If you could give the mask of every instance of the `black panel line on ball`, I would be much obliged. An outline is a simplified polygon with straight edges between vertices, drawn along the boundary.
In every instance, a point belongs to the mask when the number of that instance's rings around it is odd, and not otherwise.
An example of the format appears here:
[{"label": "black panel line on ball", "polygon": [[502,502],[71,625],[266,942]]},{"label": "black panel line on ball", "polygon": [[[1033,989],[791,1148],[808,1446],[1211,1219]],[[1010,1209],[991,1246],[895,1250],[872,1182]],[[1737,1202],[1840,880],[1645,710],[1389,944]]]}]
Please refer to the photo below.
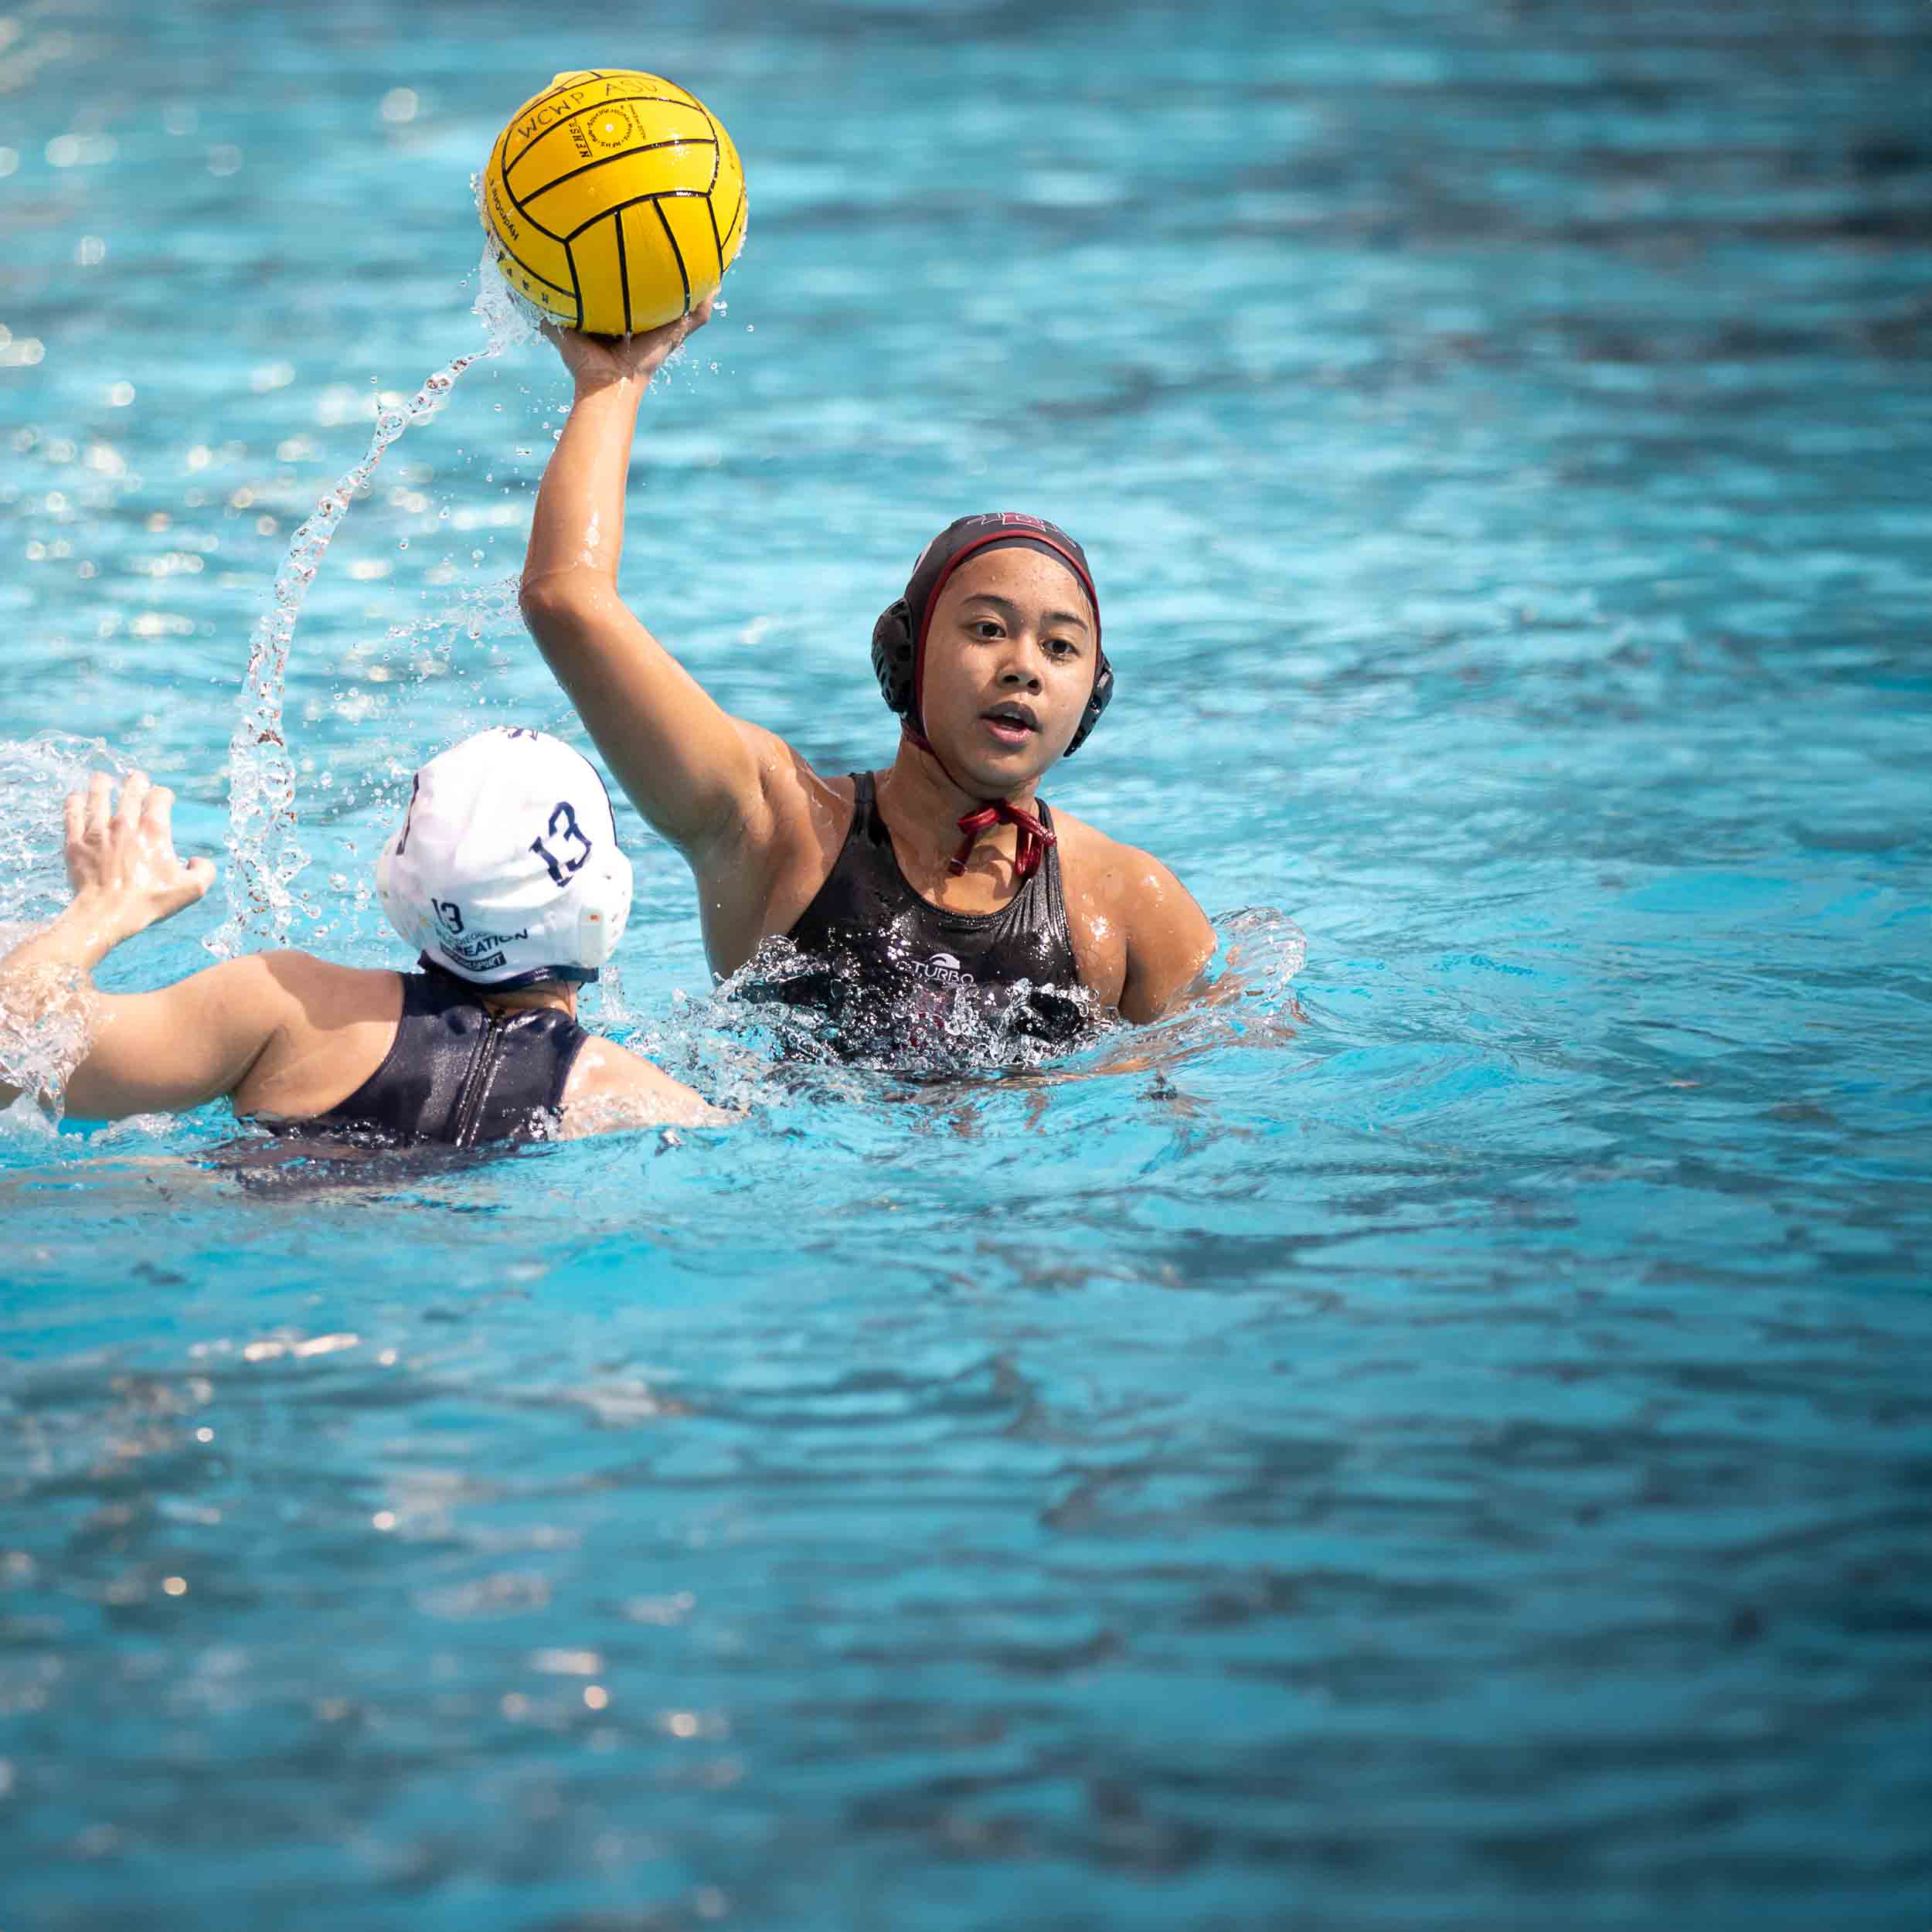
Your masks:
[{"label": "black panel line on ball", "polygon": [[566,250],[566,259],[570,268],[572,280],[572,290],[577,304],[577,318],[574,326],[580,331],[584,327],[585,313],[583,294],[574,257]]},{"label": "black panel line on ball", "polygon": [[702,140],[673,139],[647,144],[604,156],[561,174],[531,192],[531,200],[539,199],[566,182],[590,172],[637,155],[667,148],[715,145]]},{"label": "black panel line on ball", "polygon": [[[582,114],[594,113],[604,107],[641,102],[656,102],[685,107],[696,112],[715,128],[709,114],[696,100],[657,94],[637,94],[610,97],[600,102],[573,109],[534,135],[518,155],[518,164],[545,138],[556,132]],[[706,138],[693,137],[690,145],[696,145]],[[505,162],[505,172],[513,164]]]},{"label": "black panel line on ball", "polygon": [[741,182],[740,199],[734,209],[733,213],[724,231],[724,237],[726,241],[736,229],[747,204],[747,196],[744,186]]},{"label": "black panel line on ball", "polygon": [[538,274],[512,253],[505,248],[502,258],[513,264],[521,273],[529,279],[540,283],[561,294],[569,295],[573,293],[573,290]]},{"label": "black panel line on ball", "polygon": [[[568,88],[556,88],[532,100],[513,118],[505,129],[504,172],[515,163],[509,156],[508,137],[518,119],[526,114],[532,113],[560,94],[568,91]],[[515,160],[520,160],[550,128],[546,126],[531,135],[517,151]],[[553,122],[549,125],[562,124]]]},{"label": "black panel line on ball", "polygon": [[707,196],[715,192],[721,168],[723,140],[723,131],[709,111],[700,106],[699,111],[709,127],[716,145],[714,156],[712,179],[707,187]]},{"label": "black panel line on ball", "polygon": [[[515,119],[536,111],[549,102],[584,83],[586,80],[600,80],[605,77],[600,71],[591,71],[533,98],[512,117],[512,126]],[[518,159],[554,127],[563,124],[559,121],[534,134],[519,152]],[[506,158],[505,166],[506,171],[512,164]]]},{"label": "black panel line on ball", "polygon": [[[691,107],[709,121],[709,117],[698,104],[672,97],[651,94],[611,97],[610,100],[577,109],[534,134],[518,153],[514,162],[506,156],[502,168],[506,181],[511,168],[522,165],[536,147],[549,135],[560,131],[581,115],[597,112],[600,107],[638,102],[655,102]],[[685,145],[703,145],[707,137],[691,137]]]},{"label": "black panel line on ball", "polygon": [[[503,167],[506,179],[511,166],[522,164],[532,149],[549,135],[559,131],[582,114],[594,113],[605,107],[638,102],[659,102],[694,108],[714,129],[706,111],[693,102],[658,94],[636,94],[613,97],[590,106],[575,109],[532,138],[519,152],[515,164],[506,158]],[[693,136],[685,145],[702,145],[706,138]]]},{"label": "black panel line on ball", "polygon": [[681,250],[667,218],[663,213],[660,198],[653,200],[652,204],[672,250],[679,267],[684,292],[684,312],[689,315],[691,305],[691,288],[689,277]]},{"label": "black panel line on ball", "polygon": [[628,260],[624,236],[624,212],[621,210],[612,216],[616,236],[621,287],[622,291],[624,324],[623,333],[628,336],[632,332],[632,307],[628,281]]},{"label": "black panel line on ball", "polygon": [[600,210],[566,236],[560,238],[567,245],[598,221],[628,208],[668,199],[694,198],[701,195],[702,191],[693,189],[677,189],[631,197],[611,208]]},{"label": "black panel line on ball", "polygon": [[715,204],[711,196],[708,194],[705,198],[706,207],[718,260],[720,280],[725,272],[723,237],[719,232],[716,216]]},{"label": "black panel line on ball", "polygon": [[519,198],[509,183],[507,171],[501,175],[503,189],[519,212],[533,229],[562,245],[566,239],[546,226],[532,215],[525,202]]}]

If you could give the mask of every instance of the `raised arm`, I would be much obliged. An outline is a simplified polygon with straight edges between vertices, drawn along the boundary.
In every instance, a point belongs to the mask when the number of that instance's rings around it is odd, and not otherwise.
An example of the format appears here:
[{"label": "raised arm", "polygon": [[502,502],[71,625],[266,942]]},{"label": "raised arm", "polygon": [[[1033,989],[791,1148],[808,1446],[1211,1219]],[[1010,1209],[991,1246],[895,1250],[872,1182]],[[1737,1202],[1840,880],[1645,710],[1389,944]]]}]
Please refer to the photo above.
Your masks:
[{"label": "raised arm", "polygon": [[[215,873],[205,858],[183,866],[173,851],[168,821],[173,794],[135,773],[127,780],[116,811],[109,778],[97,774],[87,793],[67,799],[66,855],[74,898],[53,923],[0,961],[0,1066],[20,1072],[52,1022],[65,1020],[83,1028],[87,1050],[65,1086],[66,1109],[77,1117],[100,1119],[193,1106],[234,1091],[278,1026],[281,996],[260,955],[221,963],[154,994],[107,996],[93,988],[90,974],[114,946],[203,896]],[[22,1090],[0,1072],[0,1107],[10,1104]]]},{"label": "raised arm", "polygon": [[529,629],[618,781],[651,825],[693,860],[750,831],[756,842],[764,811],[760,740],[767,736],[730,717],[627,608],[617,594],[629,461],[639,404],[654,373],[689,333],[709,318],[709,301],[683,321],[631,338],[611,341],[559,330],[553,336],[575,383],[575,400],[539,490],[519,600]]}]

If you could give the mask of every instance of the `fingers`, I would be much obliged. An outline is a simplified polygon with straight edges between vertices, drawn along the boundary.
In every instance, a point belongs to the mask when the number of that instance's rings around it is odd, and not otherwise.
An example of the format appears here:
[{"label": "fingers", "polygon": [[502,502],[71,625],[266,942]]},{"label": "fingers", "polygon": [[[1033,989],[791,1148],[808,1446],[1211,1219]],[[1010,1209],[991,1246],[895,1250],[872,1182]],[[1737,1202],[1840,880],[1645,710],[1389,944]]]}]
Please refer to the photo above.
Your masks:
[{"label": "fingers", "polygon": [[211,861],[200,857],[181,869],[166,888],[148,895],[143,925],[166,920],[204,897],[216,877],[216,869]]},{"label": "fingers", "polygon": [[157,785],[148,791],[145,807],[146,825],[159,842],[172,852],[172,846],[171,818],[175,795],[170,787]]},{"label": "fingers", "polygon": [[90,869],[85,840],[88,807],[87,795],[77,791],[66,794],[63,806],[63,855],[70,886],[77,893],[87,882]]},{"label": "fingers", "polygon": [[203,896],[215,874],[212,862],[201,858],[183,865],[175,855],[172,829],[172,811],[175,795],[169,787],[155,785],[146,791],[141,830],[155,857],[172,869],[176,886],[186,890],[172,910]]},{"label": "fingers", "polygon": [[110,866],[109,833],[112,821],[113,780],[108,773],[90,773],[87,792],[70,794],[63,804],[66,836],[64,854],[69,882],[77,893],[100,886]]},{"label": "fingers", "polygon": [[620,349],[633,367],[655,369],[682,338],[685,318],[680,317],[649,329],[639,331],[621,341]]},{"label": "fingers", "polygon": [[140,825],[144,804],[151,789],[150,782],[145,773],[138,770],[130,773],[122,785],[118,807],[113,821],[115,830],[124,833],[132,832]]},{"label": "fingers", "polygon": [[109,774],[97,772],[90,774],[84,810],[83,838],[97,843],[104,840],[111,818],[112,799],[112,779]]},{"label": "fingers", "polygon": [[706,325],[711,320],[716,296],[715,291],[711,295],[708,295],[692,311],[688,320],[689,330],[694,330]]},{"label": "fingers", "polygon": [[193,859],[183,866],[175,854],[172,829],[172,810],[175,795],[170,787],[154,787],[147,798],[144,828],[167,861],[177,868],[183,879],[197,882],[184,903],[192,903],[205,894],[216,873],[213,862],[204,858]]},{"label": "fingers", "polygon": [[202,898],[216,876],[215,866],[204,857],[184,865],[175,856],[171,816],[175,795],[169,787],[153,785],[144,772],[134,771],[121,785],[117,807],[114,777],[107,773],[90,774],[87,791],[70,793],[63,803],[66,854],[70,881],[76,893],[111,906],[121,938]]}]

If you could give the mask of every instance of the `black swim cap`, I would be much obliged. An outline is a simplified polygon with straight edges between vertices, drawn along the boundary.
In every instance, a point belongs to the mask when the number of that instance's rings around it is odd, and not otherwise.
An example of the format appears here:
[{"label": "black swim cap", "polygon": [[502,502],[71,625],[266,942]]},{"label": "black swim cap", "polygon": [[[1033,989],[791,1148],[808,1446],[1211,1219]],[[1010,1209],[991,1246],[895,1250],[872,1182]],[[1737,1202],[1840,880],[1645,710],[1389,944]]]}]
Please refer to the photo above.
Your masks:
[{"label": "black swim cap", "polygon": [[1009,511],[972,515],[956,520],[928,543],[913,566],[904,596],[880,615],[873,633],[872,661],[886,702],[903,719],[917,743],[924,741],[920,704],[925,642],[937,594],[956,569],[971,556],[999,547],[1024,547],[1051,557],[1070,571],[1080,583],[1094,615],[1097,662],[1094,687],[1080,725],[1068,747],[1067,756],[1084,742],[1112,696],[1113,673],[1100,644],[1099,603],[1084,551],[1073,539],[1049,521]]}]

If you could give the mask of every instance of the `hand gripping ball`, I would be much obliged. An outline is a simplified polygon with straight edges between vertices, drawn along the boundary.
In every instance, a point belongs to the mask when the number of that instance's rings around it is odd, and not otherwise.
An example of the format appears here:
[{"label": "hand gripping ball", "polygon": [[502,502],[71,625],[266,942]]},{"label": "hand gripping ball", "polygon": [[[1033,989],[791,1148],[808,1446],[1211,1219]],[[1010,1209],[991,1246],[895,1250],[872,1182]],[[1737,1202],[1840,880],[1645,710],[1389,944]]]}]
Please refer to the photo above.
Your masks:
[{"label": "hand gripping ball", "polygon": [[556,321],[595,334],[618,335],[649,329],[679,318],[716,290],[743,240],[747,218],[746,187],[738,155],[724,129],[690,93],[658,77],[628,70],[565,73],[517,111],[495,143],[482,179],[481,218],[501,271],[519,292]]}]

